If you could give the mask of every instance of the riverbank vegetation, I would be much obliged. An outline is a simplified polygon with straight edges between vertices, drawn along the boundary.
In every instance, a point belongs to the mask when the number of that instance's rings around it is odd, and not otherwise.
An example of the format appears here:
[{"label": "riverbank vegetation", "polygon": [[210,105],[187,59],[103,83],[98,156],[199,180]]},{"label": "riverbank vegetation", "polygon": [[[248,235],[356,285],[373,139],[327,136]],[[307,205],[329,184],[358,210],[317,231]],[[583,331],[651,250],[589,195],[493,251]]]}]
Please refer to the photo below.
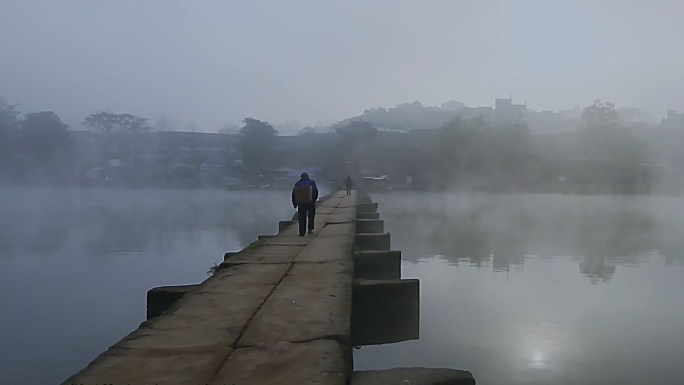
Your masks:
[{"label": "riverbank vegetation", "polygon": [[152,123],[146,118],[124,113],[98,112],[85,117],[80,127],[68,127],[54,111],[22,112],[18,107],[0,100],[0,183],[18,185],[94,186],[102,187],[271,188],[291,185],[301,170],[307,170],[323,183],[338,184],[347,175],[370,188],[383,189],[570,192],[575,193],[678,193],[684,185],[684,160],[677,148],[684,143],[684,127],[663,124],[639,125],[621,118],[622,111],[609,102],[598,101],[582,110],[574,129],[554,130],[552,121],[546,130],[533,129],[521,115],[504,121],[493,121],[482,116],[445,115],[445,110],[426,109],[409,120],[415,127],[402,126],[404,130],[387,129],[383,122],[394,122],[392,112],[371,110],[360,117],[345,120],[323,130],[304,129],[297,135],[280,135],[271,123],[250,117],[245,118],[241,129],[219,133],[179,131],[165,118]]}]

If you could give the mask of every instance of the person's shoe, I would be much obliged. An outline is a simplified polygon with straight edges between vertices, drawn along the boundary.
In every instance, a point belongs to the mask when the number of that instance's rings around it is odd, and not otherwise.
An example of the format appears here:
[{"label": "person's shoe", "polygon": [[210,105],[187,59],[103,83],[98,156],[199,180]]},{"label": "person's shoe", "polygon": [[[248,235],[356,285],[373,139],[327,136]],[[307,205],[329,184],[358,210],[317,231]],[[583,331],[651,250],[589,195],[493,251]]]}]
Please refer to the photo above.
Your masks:
[{"label": "person's shoe", "polygon": [[309,229],[311,230],[308,230],[308,234],[313,234],[314,233],[313,229]]},{"label": "person's shoe", "polygon": [[299,234],[300,237],[302,237],[306,234]]}]

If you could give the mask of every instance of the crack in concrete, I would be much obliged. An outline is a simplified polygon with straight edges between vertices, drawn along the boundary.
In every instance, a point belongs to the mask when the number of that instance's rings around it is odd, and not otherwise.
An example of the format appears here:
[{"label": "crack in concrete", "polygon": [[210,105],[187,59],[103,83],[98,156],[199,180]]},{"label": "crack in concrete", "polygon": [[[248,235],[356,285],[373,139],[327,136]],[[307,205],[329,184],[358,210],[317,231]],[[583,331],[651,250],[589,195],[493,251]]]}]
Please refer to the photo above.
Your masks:
[{"label": "crack in concrete", "polygon": [[[324,335],[302,340],[287,340],[275,342],[271,344],[285,343],[296,344],[305,344],[317,341],[332,341],[337,343],[343,346],[351,346],[349,339],[343,334],[332,334],[330,335]],[[252,345],[246,345],[234,348],[233,352],[244,349],[256,348],[260,346],[264,346],[264,344],[254,344]]]},{"label": "crack in concrete", "polygon": [[232,350],[220,363],[213,372],[209,378],[209,381],[212,382],[231,355],[240,348],[236,348],[240,340],[244,335],[249,326],[258,313],[262,308],[294,266],[294,262],[291,262],[289,267],[283,274],[278,281],[252,314],[241,330],[238,336],[231,345]]},{"label": "crack in concrete", "polygon": [[[279,264],[290,263],[289,267],[280,278],[257,308],[251,315],[248,320],[231,346],[233,349],[220,363],[213,372],[209,378],[210,382],[213,381],[232,354],[238,350],[251,347],[253,346],[240,346],[238,349],[239,342],[242,338],[253,320],[288,274],[292,270],[296,263],[326,263],[324,262],[296,262],[298,256],[310,245],[308,241],[304,248],[294,256],[293,261],[280,263],[266,263],[269,264]],[[344,347],[350,346],[350,338],[344,335],[327,335],[307,340],[297,341],[282,341],[293,343],[306,343],[318,340],[331,340],[339,344]],[[326,222],[321,228],[319,232],[329,225],[350,223],[354,220],[350,220],[346,222],[337,223],[333,222]],[[335,208],[339,208],[339,203]],[[225,263],[231,264],[227,260]]]}]

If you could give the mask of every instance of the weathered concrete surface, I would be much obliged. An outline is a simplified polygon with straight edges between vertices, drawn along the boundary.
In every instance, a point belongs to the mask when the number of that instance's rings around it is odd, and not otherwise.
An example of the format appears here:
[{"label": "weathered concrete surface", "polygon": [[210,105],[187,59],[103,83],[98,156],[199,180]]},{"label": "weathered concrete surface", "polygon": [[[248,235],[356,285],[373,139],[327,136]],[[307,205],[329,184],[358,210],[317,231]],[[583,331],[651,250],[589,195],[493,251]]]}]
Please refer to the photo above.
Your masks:
[{"label": "weathered concrete surface", "polygon": [[355,219],[356,215],[356,210],[352,207],[348,208],[340,208],[334,213],[332,213],[328,219],[328,223],[337,223],[335,224],[347,223]]},{"label": "weathered concrete surface", "polygon": [[110,384],[115,385],[186,384],[205,384],[210,381],[216,367],[220,366],[233,349],[228,346],[199,349],[167,350],[149,349],[130,350],[118,348],[112,348],[100,356],[85,369],[73,377],[66,380],[63,384],[94,385]]},{"label": "weathered concrete surface", "polygon": [[353,273],[352,254],[354,231],[354,195],[348,197],[341,191],[320,205],[326,211],[316,216],[316,234],[297,237],[296,225],[288,226],[276,236],[259,240],[237,254],[229,256],[216,273],[193,291],[185,295],[163,314],[143,324],[100,356],[83,370],[70,378],[63,384],[159,384],[169,385],[192,384],[347,384],[351,373],[350,318]]},{"label": "weathered concrete surface", "polygon": [[249,324],[243,336],[238,342],[237,347],[242,347],[286,341],[291,342],[302,342],[326,338],[333,339],[348,344],[350,329],[351,287],[352,265],[351,261],[339,261],[337,262],[311,263],[296,263],[268,299]]},{"label": "weathered concrete surface", "polygon": [[269,265],[253,264],[235,266],[221,271],[198,288],[194,293],[179,300],[172,311],[143,324],[136,330],[117,344],[124,348],[133,349],[151,347],[158,349],[177,349],[227,345],[233,346],[243,331],[244,327],[272,291],[288,269],[287,265],[273,264]]},{"label": "weathered concrete surface", "polygon": [[295,260],[297,262],[319,262],[342,261],[349,261],[353,246],[353,240],[352,227],[347,225],[329,224],[316,234],[318,235],[302,252],[298,254]]},{"label": "weathered concrete surface", "polygon": [[347,373],[351,372],[351,364],[344,347],[334,341],[328,340],[319,340],[301,344],[279,342],[274,344],[238,349],[233,352],[212,380],[211,384],[262,385],[305,385],[309,384],[342,385],[348,384]]},{"label": "weathered concrete surface", "polygon": [[[304,249],[308,241],[301,241],[293,236],[289,241],[270,245],[264,239],[262,243],[257,245],[231,257],[222,264],[225,265],[250,264],[255,264],[259,263],[264,264],[283,263],[287,264],[292,262],[295,256]],[[286,236],[280,236],[275,239],[281,239],[286,238]]]},{"label": "weathered concrete surface", "polygon": [[394,368],[396,369],[367,371],[357,371],[353,373],[351,385],[445,385],[475,385],[475,380],[470,372],[466,371],[450,369],[416,368]]}]

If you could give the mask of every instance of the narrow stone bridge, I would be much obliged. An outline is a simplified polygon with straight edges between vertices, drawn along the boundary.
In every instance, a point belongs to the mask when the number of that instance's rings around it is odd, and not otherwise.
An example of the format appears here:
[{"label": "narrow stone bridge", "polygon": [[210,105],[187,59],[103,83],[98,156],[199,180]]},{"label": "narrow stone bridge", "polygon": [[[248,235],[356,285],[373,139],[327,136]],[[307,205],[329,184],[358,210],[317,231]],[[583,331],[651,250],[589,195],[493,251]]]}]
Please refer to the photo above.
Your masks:
[{"label": "narrow stone bridge", "polygon": [[[397,303],[397,298],[414,297],[416,315],[408,317],[409,328],[418,331],[418,280],[399,280],[401,252],[389,250],[389,239],[376,212],[377,204],[371,203],[369,198],[337,191],[317,206],[314,234],[299,238],[295,223],[283,221],[277,236],[264,236],[240,252],[226,254],[224,261],[212,276],[201,284],[184,287],[153,289],[148,294],[148,321],[104,352],[85,368],[62,384],[164,385],[201,384],[251,385],[356,384],[412,383],[475,384],[470,373],[456,370],[402,369],[353,373],[352,350],[353,345],[392,342],[392,336],[382,336],[382,330],[392,329],[383,326],[374,331],[359,326],[377,322],[377,315]],[[382,301],[382,293],[389,291],[403,295]]]}]

